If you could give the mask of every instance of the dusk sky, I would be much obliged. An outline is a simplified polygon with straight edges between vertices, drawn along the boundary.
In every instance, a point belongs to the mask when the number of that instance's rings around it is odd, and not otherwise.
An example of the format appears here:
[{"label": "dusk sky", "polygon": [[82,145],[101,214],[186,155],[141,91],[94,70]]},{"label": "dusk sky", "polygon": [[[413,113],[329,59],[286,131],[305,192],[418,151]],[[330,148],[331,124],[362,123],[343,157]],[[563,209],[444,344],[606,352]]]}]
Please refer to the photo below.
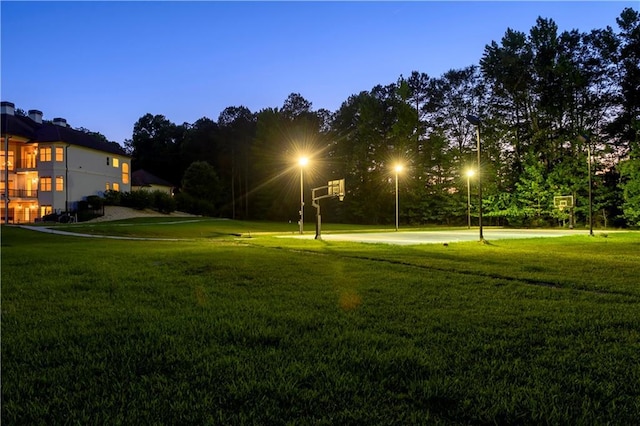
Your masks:
[{"label": "dusk sky", "polygon": [[121,144],[131,137],[134,123],[146,113],[163,115],[176,124],[191,123],[204,116],[216,121],[226,106],[244,106],[255,112],[268,107],[281,107],[290,93],[300,93],[316,110],[324,108],[334,112],[351,96],[379,84],[387,85],[415,70],[436,78],[448,70],[478,64],[486,44],[500,40],[508,28],[528,33],[538,16],[555,20],[561,31],[575,29],[585,32],[610,26],[617,30],[616,19],[626,6],[638,10],[638,1],[574,2],[462,2],[134,2],[1,2],[1,98],[24,110],[35,109],[43,111],[45,120],[63,116],[72,127],[85,127]]}]

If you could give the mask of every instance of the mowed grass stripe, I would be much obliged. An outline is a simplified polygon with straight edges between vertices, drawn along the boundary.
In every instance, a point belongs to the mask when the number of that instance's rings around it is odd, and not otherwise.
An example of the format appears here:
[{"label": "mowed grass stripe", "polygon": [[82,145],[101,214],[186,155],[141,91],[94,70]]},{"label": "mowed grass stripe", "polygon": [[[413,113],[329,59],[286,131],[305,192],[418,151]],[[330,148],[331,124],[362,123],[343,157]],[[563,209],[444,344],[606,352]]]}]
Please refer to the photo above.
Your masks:
[{"label": "mowed grass stripe", "polygon": [[525,284],[569,288],[582,291],[629,296],[635,301],[640,297],[640,279],[637,275],[640,270],[640,233],[630,233],[598,238],[584,236],[514,240],[502,240],[485,244],[474,242],[451,243],[447,246],[437,245],[398,246],[382,244],[371,244],[320,242],[316,241],[298,245],[290,241],[287,247],[281,246],[279,240],[259,239],[256,244],[301,252],[308,251],[346,258],[361,259],[409,266],[421,269],[515,281]]},{"label": "mowed grass stripe", "polygon": [[[505,267],[503,250],[526,252],[527,242],[483,248],[473,244],[425,248],[397,248],[315,242],[283,242],[273,238],[206,240],[177,243],[75,239],[2,229],[3,424],[107,423],[112,424],[542,424],[631,424],[639,415],[640,344],[636,297],[521,284],[514,280],[425,268],[429,267],[486,271]],[[562,252],[584,250],[580,241],[567,241],[557,253],[557,268],[577,270],[572,259],[563,260]],[[610,239],[611,252],[633,248],[633,241]],[[522,265],[544,275],[530,259],[540,247],[534,242]],[[623,274],[635,273],[630,258],[613,284],[623,289]],[[591,287],[608,274],[596,268],[584,281]],[[633,275],[627,275],[627,287],[634,293]],[[487,263],[475,264],[478,254],[484,254]],[[583,275],[579,267],[573,279]]]}]

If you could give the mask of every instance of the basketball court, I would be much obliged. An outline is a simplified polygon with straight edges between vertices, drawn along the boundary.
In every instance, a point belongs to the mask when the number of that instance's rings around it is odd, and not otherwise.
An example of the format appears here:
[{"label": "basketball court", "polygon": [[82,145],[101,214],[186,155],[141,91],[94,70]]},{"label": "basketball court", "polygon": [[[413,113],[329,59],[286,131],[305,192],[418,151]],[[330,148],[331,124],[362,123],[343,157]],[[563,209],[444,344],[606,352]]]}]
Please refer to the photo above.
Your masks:
[{"label": "basketball court", "polygon": [[[477,228],[465,230],[454,230],[440,231],[436,230],[420,231],[402,231],[354,233],[322,233],[322,241],[338,241],[403,245],[426,244],[438,244],[462,242],[479,241],[479,232]],[[589,235],[589,230],[537,230],[492,228],[484,227],[483,232],[484,239],[488,241],[507,239],[544,238],[577,235]],[[285,236],[287,238],[315,239],[315,233],[306,233],[308,234]]]},{"label": "basketball court", "polygon": [[[359,233],[322,233],[321,228],[320,199],[337,197],[342,201],[345,195],[345,179],[338,180],[328,181],[327,185],[312,189],[312,204],[316,209],[317,224],[316,229],[320,239],[326,241],[338,241],[403,245],[428,244],[445,244],[459,242],[480,241],[478,227],[464,230],[452,230],[440,231],[436,230],[420,231],[365,232]],[[554,206],[562,212],[566,209],[570,212],[568,216],[570,229],[542,230],[491,228],[483,227],[483,233],[484,241],[507,239],[544,238],[577,235],[589,235],[589,231],[577,231],[572,229],[572,220],[573,196],[554,196]],[[316,232],[301,235],[281,236],[283,238],[316,239]],[[299,212],[302,218],[303,199],[301,199],[301,208]],[[300,220],[300,233],[303,228],[302,220]]]}]

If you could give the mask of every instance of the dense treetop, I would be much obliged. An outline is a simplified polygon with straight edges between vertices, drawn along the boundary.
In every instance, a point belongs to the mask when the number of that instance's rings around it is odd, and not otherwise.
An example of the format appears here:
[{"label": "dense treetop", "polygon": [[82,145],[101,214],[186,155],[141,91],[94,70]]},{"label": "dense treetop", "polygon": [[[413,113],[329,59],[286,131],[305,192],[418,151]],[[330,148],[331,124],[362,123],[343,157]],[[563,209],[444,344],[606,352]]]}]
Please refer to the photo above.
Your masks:
[{"label": "dense treetop", "polygon": [[[162,115],[146,114],[135,123],[132,138],[125,143],[133,158],[133,169],[142,168],[177,184],[182,183],[187,169],[195,162],[206,162],[215,170],[216,211],[219,215],[253,219],[298,220],[299,203],[299,154],[309,155],[311,162],[305,170],[305,195],[309,206],[310,188],[326,185],[327,179],[346,178],[348,193],[343,203],[325,201],[331,207],[322,213],[329,220],[390,224],[394,219],[393,164],[402,162],[406,169],[400,178],[401,222],[465,224],[467,204],[467,169],[477,169],[476,127],[465,118],[469,113],[480,118],[481,160],[480,168],[485,214],[490,224],[551,225],[574,223],[584,225],[588,214],[588,177],[591,163],[594,220],[597,225],[640,226],[640,16],[637,10],[625,8],[617,19],[617,27],[580,32],[576,30],[560,32],[554,20],[540,17],[528,33],[507,29],[501,40],[487,43],[479,64],[451,70],[437,77],[416,71],[349,97],[337,111],[313,110],[311,102],[294,92],[280,106],[253,112],[242,106],[225,108],[216,121],[204,117],[193,123],[175,124]],[[575,210],[554,208],[554,196],[574,196]],[[470,183],[470,189],[475,193],[477,176]],[[312,219],[313,209],[304,209]]]}]

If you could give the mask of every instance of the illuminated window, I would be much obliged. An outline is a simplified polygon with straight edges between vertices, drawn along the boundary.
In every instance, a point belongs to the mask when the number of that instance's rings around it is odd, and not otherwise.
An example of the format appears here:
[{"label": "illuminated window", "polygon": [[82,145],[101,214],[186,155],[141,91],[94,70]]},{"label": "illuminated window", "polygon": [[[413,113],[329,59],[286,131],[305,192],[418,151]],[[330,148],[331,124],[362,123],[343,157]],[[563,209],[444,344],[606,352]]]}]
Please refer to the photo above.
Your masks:
[{"label": "illuminated window", "polygon": [[105,186],[105,188],[108,192],[110,189],[110,183],[107,182]]},{"label": "illuminated window", "polygon": [[14,169],[15,161],[14,155],[15,155],[14,151],[9,151],[8,154],[8,158],[6,158],[5,153],[5,151],[0,151],[0,161],[2,165],[2,170],[6,169],[5,168],[5,164],[8,164],[8,168],[9,170],[13,170]]},{"label": "illuminated window", "polygon": [[40,161],[44,162],[45,161],[51,161],[52,151],[53,150],[49,147],[43,147],[45,148],[40,148],[39,152],[40,154]]},{"label": "illuminated window", "polygon": [[127,163],[123,163],[122,166],[122,180],[123,184],[128,184],[129,182],[129,167]]},{"label": "illuminated window", "polygon": [[56,185],[55,190],[59,192],[64,190],[64,180],[63,176],[57,176],[56,179]]},{"label": "illuminated window", "polygon": [[27,149],[23,151],[23,163],[25,168],[36,168],[37,164],[36,165],[37,155],[37,150],[29,150]]},{"label": "illuminated window", "polygon": [[44,205],[40,206],[40,217],[42,217],[48,214],[51,214],[53,210],[51,205]]},{"label": "illuminated window", "polygon": [[62,147],[56,147],[55,150],[55,160],[56,162],[60,162],[64,161],[64,148]]},{"label": "illuminated window", "polygon": [[114,157],[112,163],[114,168],[118,168],[119,166],[119,159]]},{"label": "illuminated window", "polygon": [[52,187],[52,178],[50,177],[41,177],[40,180],[40,191],[51,191]]},{"label": "illuminated window", "polygon": [[119,184],[117,183],[113,183],[113,190],[115,191],[119,191]]}]

